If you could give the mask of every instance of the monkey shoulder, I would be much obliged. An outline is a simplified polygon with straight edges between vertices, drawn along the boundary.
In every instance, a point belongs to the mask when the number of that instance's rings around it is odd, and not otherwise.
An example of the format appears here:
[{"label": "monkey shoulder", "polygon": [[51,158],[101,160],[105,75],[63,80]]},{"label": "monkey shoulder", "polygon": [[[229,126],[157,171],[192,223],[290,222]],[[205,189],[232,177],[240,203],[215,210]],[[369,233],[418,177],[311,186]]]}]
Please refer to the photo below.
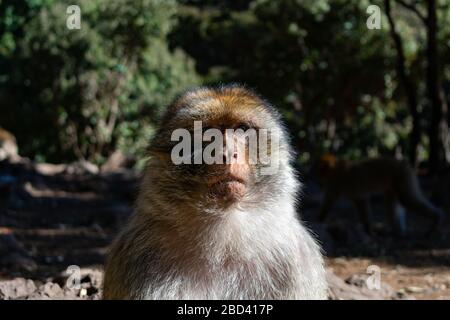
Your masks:
[{"label": "monkey shoulder", "polygon": [[326,279],[326,273],[324,265],[324,260],[321,248],[315,236],[307,229],[302,224],[301,227],[298,238],[298,247],[299,245],[298,257],[299,261],[297,261],[298,269],[298,286],[296,296],[299,299],[311,299],[320,300],[327,299],[328,293],[328,285]]},{"label": "monkey shoulder", "polygon": [[146,290],[146,285],[152,282],[152,278],[158,259],[158,252],[147,237],[148,231],[146,233],[141,227],[134,224],[128,224],[125,228],[117,237],[110,248],[106,264],[104,281],[105,285],[105,298],[110,299],[142,299]]}]

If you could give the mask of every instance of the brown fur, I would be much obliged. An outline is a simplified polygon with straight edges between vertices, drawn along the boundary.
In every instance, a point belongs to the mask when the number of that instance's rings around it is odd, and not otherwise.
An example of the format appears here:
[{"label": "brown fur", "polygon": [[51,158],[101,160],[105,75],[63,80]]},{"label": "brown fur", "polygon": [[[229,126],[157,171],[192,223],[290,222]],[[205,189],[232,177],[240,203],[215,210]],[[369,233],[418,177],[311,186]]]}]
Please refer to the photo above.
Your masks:
[{"label": "brown fur", "polygon": [[[296,193],[299,186],[290,163],[291,152],[278,114],[266,102],[250,91],[238,86],[228,86],[216,88],[201,88],[185,93],[170,106],[149,148],[151,155],[141,186],[134,215],[113,244],[105,268],[104,299],[280,299],[285,298],[326,299],[326,281],[320,249],[314,240],[296,217],[295,206]],[[255,128],[269,128],[277,132],[280,137],[279,155],[281,160],[279,171],[276,175],[268,176],[261,175],[261,164],[189,165],[174,165],[170,160],[170,152],[174,144],[170,140],[171,132],[179,127],[192,130],[193,120],[202,120],[206,126],[222,129],[238,127],[244,125]],[[240,180],[221,184],[220,180],[224,175]]]}]

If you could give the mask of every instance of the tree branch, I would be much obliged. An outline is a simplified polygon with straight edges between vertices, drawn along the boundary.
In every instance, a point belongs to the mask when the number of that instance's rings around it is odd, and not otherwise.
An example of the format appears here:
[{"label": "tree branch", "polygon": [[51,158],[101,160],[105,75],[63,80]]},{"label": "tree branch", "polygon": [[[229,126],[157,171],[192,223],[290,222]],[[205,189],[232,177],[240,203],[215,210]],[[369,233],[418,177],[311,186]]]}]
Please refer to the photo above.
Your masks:
[{"label": "tree branch", "polygon": [[428,23],[427,22],[428,17],[423,14],[416,6],[415,4],[409,3],[403,0],[395,0],[396,3],[411,11],[415,13],[424,24]]},{"label": "tree branch", "polygon": [[420,142],[421,135],[420,120],[420,115],[418,111],[418,103],[416,86],[412,79],[408,76],[406,64],[406,59],[403,47],[403,42],[401,36],[397,31],[395,21],[392,15],[391,8],[391,0],[384,0],[385,7],[385,11],[390,27],[390,33],[393,40],[395,49],[397,53],[397,64],[396,68],[399,81],[404,88],[408,103],[408,107],[412,117],[413,122],[413,126],[410,138],[410,147],[409,158],[415,167],[417,163],[417,149]]}]

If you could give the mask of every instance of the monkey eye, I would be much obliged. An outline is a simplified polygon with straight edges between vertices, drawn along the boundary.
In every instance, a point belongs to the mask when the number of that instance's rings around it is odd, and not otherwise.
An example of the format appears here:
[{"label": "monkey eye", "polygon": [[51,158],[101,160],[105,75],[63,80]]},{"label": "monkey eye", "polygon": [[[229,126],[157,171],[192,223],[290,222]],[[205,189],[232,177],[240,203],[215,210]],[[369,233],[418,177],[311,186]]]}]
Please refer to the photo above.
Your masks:
[{"label": "monkey eye", "polygon": [[244,123],[240,124],[238,124],[240,125],[236,127],[236,129],[240,129],[244,131],[246,131],[250,129],[250,126]]}]

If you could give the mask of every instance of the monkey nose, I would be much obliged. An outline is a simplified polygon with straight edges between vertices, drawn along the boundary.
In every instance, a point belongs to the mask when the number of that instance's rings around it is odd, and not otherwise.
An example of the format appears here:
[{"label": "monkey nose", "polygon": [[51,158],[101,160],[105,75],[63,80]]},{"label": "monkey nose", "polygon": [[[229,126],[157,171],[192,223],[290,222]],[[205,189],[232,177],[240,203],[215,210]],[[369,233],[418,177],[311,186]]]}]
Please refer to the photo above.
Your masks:
[{"label": "monkey nose", "polygon": [[238,155],[237,152],[227,152],[226,149],[223,153],[222,158],[223,156],[223,164],[229,164],[234,158],[234,160],[238,159]]}]

